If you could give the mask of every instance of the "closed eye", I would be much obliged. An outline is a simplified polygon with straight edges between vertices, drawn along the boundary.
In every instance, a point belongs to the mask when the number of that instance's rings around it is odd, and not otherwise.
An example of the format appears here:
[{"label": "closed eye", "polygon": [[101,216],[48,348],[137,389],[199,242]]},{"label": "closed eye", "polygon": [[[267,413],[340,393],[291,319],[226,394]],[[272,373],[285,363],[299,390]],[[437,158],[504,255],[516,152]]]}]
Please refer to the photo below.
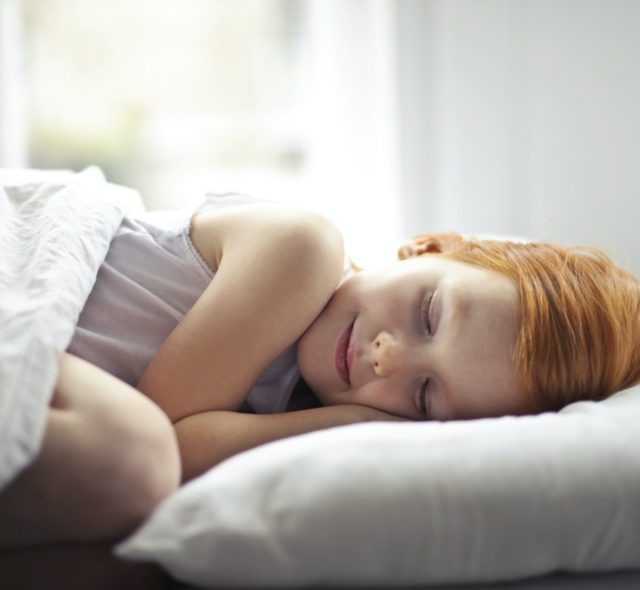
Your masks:
[{"label": "closed eye", "polygon": [[420,412],[425,419],[430,419],[430,399],[426,396],[428,396],[428,388],[430,381],[428,377],[423,383],[421,387],[420,394],[419,398]]},{"label": "closed eye", "polygon": [[[421,385],[420,391],[418,399],[419,403],[419,410],[421,414],[425,419],[429,419],[430,411],[430,402],[427,396],[430,380],[428,377]],[[428,334],[432,334],[431,318],[430,317],[431,304],[434,294],[433,292],[429,292],[424,299],[421,306],[421,313],[424,325]]]},{"label": "closed eye", "polygon": [[433,297],[433,292],[429,292],[425,298],[422,303],[421,310],[423,321],[426,328],[428,334],[431,335],[432,333],[432,328],[431,324],[430,315],[431,304]]}]

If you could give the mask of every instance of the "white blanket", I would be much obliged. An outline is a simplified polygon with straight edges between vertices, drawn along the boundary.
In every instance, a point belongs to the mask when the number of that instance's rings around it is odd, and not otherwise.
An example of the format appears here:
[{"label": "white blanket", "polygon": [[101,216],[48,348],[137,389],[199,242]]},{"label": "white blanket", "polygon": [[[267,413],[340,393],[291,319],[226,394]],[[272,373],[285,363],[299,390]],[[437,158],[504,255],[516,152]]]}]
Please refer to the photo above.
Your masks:
[{"label": "white blanket", "polygon": [[141,199],[135,191],[107,183],[99,168],[90,168],[81,173],[20,170],[0,170],[0,490],[34,459],[42,441],[48,408],[57,377],[59,357],[69,344],[79,314],[95,280],[96,274],[125,210],[141,208]]}]

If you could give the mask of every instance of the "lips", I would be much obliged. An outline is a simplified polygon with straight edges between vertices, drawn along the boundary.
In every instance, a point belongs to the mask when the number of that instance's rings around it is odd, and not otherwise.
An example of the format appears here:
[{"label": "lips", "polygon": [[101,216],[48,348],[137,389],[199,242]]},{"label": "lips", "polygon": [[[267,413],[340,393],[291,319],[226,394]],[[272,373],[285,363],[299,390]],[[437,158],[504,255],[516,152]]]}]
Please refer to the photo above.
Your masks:
[{"label": "lips", "polygon": [[343,381],[348,385],[350,385],[350,360],[349,358],[350,346],[349,346],[353,329],[353,321],[339,339],[336,347],[335,358],[335,364],[337,372]]}]

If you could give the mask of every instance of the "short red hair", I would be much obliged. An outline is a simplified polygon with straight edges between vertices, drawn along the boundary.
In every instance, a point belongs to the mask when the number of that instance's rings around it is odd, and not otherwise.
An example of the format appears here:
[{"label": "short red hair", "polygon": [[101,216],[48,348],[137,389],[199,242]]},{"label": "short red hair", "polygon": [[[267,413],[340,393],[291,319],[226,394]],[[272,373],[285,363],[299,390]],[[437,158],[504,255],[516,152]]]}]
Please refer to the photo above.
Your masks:
[{"label": "short red hair", "polygon": [[520,328],[513,354],[513,358],[524,388],[543,410],[556,410],[574,401],[603,399],[616,392],[640,382],[640,281],[619,267],[598,248],[566,247],[549,243],[467,239],[456,233],[418,235],[411,243],[399,250],[399,258],[433,253],[500,273],[512,279],[518,288],[520,300]]}]

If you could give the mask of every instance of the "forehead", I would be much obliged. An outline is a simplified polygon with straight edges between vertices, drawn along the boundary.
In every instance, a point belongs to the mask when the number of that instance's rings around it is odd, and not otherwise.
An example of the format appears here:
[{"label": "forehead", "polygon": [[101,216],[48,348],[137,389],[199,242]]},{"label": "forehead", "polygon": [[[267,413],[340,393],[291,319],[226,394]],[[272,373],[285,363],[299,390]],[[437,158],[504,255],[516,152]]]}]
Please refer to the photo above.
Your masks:
[{"label": "forehead", "polygon": [[401,261],[385,269],[387,278],[392,282],[395,280],[420,283],[435,281],[441,282],[447,289],[455,291],[461,303],[472,303],[492,306],[496,305],[512,309],[518,307],[518,294],[516,286],[510,278],[498,272],[438,255],[427,255],[419,257]]},{"label": "forehead", "polygon": [[533,412],[519,382],[513,359],[513,352],[519,329],[519,297],[516,285],[507,277],[499,273],[451,260],[443,259],[436,261],[440,271],[438,286],[442,296],[443,330],[443,354],[446,362],[444,371],[451,415],[460,418],[469,418]]},{"label": "forehead", "polygon": [[442,370],[442,376],[452,414],[461,418],[468,418],[528,412],[529,408],[524,406],[524,394],[519,382],[513,356],[517,333],[515,317],[505,309],[489,305],[483,306],[478,305],[475,309],[471,306],[452,319],[445,340],[445,363]]},{"label": "forehead", "polygon": [[518,317],[519,309],[519,295],[515,283],[509,278],[501,273],[458,261],[441,258],[435,262],[439,276],[441,286],[457,304],[459,313],[466,314],[476,319],[480,319],[480,311],[489,316],[492,321],[512,326]]}]

